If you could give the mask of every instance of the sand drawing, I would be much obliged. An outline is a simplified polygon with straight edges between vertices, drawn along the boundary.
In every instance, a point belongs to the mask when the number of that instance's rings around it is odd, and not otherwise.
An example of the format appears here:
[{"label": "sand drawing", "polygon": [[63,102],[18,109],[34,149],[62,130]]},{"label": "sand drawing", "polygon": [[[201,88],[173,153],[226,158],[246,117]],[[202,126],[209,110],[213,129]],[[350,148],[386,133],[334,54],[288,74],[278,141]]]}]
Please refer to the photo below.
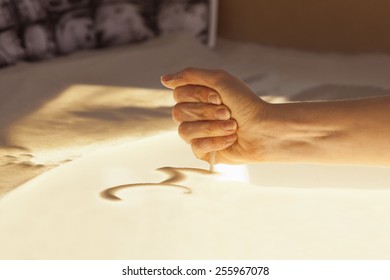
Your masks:
[{"label": "sand drawing", "polygon": [[162,167],[155,170],[161,171],[168,175],[168,179],[162,181],[158,183],[138,183],[126,184],[112,187],[105,190],[100,193],[100,196],[105,199],[113,201],[121,201],[122,199],[117,196],[117,192],[125,189],[139,187],[145,187],[156,186],[172,188],[177,188],[183,190],[185,194],[191,194],[192,192],[191,188],[178,184],[183,181],[186,177],[185,173],[187,172],[196,173],[204,175],[209,175],[211,174],[209,170],[202,169],[196,168],[188,168],[166,167]]}]

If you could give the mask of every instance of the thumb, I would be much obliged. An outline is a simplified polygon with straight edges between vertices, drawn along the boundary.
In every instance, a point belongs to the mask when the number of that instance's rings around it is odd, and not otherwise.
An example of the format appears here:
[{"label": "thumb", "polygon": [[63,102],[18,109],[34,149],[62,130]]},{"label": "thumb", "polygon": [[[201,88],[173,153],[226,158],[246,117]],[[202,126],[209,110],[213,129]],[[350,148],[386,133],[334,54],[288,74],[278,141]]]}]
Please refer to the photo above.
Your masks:
[{"label": "thumb", "polygon": [[197,68],[187,68],[174,74],[163,75],[160,80],[165,87],[172,89],[183,86],[190,85],[198,85],[207,87],[213,89],[220,94],[222,100],[225,105],[235,107],[238,97],[242,103],[242,101],[259,100],[258,96],[256,95],[240,80],[223,70],[213,70]]},{"label": "thumb", "polygon": [[174,74],[162,75],[161,80],[162,84],[168,88],[173,89],[181,86],[190,85],[199,85],[204,86],[218,90],[218,81],[220,81],[222,75],[227,74],[224,70],[213,70],[197,68],[187,68]]}]

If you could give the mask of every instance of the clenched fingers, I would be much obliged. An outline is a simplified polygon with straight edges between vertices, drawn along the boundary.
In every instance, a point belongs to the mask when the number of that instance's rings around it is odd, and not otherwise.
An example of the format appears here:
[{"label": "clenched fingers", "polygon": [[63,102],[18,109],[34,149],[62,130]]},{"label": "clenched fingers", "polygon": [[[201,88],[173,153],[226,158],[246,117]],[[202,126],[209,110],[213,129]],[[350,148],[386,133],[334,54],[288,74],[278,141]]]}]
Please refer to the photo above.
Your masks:
[{"label": "clenched fingers", "polygon": [[191,143],[194,139],[201,138],[219,137],[223,136],[227,136],[236,132],[237,128],[237,124],[235,120],[232,119],[224,121],[210,121],[188,122],[184,122],[180,124],[178,130],[180,137],[188,143]]},{"label": "clenched fingers", "polygon": [[226,120],[230,119],[231,115],[229,110],[226,106],[222,105],[218,105],[208,104],[197,102],[199,103],[179,103],[174,106],[172,110],[172,116],[174,120],[178,123],[186,122],[203,121],[222,120]]},{"label": "clenched fingers", "polygon": [[205,159],[208,153],[215,151],[218,151],[226,149],[234,144],[237,140],[237,135],[235,134],[230,134],[232,135],[218,137],[204,138],[197,138],[193,140],[192,140],[191,144],[192,150],[195,156],[200,159]]},{"label": "clenched fingers", "polygon": [[193,103],[197,102],[208,103],[218,105],[222,104],[222,101],[218,93],[214,90],[210,88],[204,86],[192,85],[187,85],[185,86],[181,86],[174,89],[173,94],[174,98],[177,103],[189,103],[187,102]]}]

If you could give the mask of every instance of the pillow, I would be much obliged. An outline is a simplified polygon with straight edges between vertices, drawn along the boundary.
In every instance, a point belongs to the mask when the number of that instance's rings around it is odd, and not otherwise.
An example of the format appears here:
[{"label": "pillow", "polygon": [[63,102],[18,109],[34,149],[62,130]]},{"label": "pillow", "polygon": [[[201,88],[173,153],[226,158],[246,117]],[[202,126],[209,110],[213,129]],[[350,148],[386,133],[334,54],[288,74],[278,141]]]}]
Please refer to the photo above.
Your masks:
[{"label": "pillow", "polygon": [[71,10],[59,15],[56,19],[54,30],[58,51],[63,54],[67,54],[81,49],[89,49],[95,47],[95,33],[93,25],[92,10],[84,8],[85,9],[79,9]]},{"label": "pillow", "polygon": [[56,48],[51,28],[48,22],[48,15],[46,10],[40,0],[14,0],[14,2],[17,13],[19,19],[21,39],[26,53],[26,60],[39,60],[53,57],[56,53]]},{"label": "pillow", "polygon": [[92,2],[91,0],[43,0],[45,6],[49,14],[49,18],[52,24],[54,35],[57,45],[58,51],[62,54],[67,54],[80,49],[89,49],[95,47],[95,35],[93,19]]},{"label": "pillow", "polygon": [[25,53],[22,47],[21,42],[18,36],[17,27],[17,19],[14,8],[12,4],[11,0],[0,0],[0,67],[2,67],[16,63],[19,60],[23,58]]},{"label": "pillow", "polygon": [[49,13],[56,14],[62,14],[65,12],[77,9],[82,9],[90,7],[90,0],[39,0],[37,1],[42,1]]},{"label": "pillow", "polygon": [[88,49],[96,47],[102,47],[137,42],[149,39],[161,34],[179,31],[188,32],[206,41],[208,36],[209,24],[210,0],[0,0],[0,66],[11,64],[24,57],[30,60],[40,60],[63,54],[68,54],[80,49]]},{"label": "pillow", "polygon": [[160,0],[158,5],[157,24],[160,35],[179,31],[189,33],[199,38],[204,42],[206,42],[208,33],[210,13],[209,0]]},{"label": "pillow", "polygon": [[26,49],[27,57],[30,60],[37,60],[49,58],[59,54],[67,54],[80,49],[94,48],[95,44],[95,36],[93,28],[92,6],[90,0],[14,0],[22,27],[22,35],[23,43]]},{"label": "pillow", "polygon": [[104,47],[142,41],[156,36],[155,17],[155,9],[156,5],[154,0],[95,0],[95,23],[97,43],[99,47]]}]

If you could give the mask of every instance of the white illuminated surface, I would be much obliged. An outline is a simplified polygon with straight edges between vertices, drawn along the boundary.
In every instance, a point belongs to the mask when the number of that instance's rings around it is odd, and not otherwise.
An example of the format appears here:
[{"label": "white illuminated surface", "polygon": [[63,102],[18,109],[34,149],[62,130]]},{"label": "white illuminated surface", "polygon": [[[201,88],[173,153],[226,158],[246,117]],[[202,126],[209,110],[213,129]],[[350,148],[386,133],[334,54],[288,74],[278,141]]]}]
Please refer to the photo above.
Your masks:
[{"label": "white illuminated surface", "polygon": [[140,183],[159,183],[169,176],[156,168],[167,167],[186,167],[208,169],[209,165],[194,158],[190,148],[180,140],[176,133],[168,133],[93,153],[48,172],[11,192],[0,200],[0,259],[219,259],[341,259],[390,259],[390,173],[388,168],[269,164],[232,166],[217,165],[216,170],[219,174],[208,175],[185,171],[186,178],[176,184],[192,188],[192,194],[185,194],[181,188],[158,186],[149,186],[124,189],[116,193],[123,201],[112,201],[101,198],[98,194],[105,189],[116,185]]},{"label": "white illuminated surface", "polygon": [[249,181],[249,176],[247,168],[245,165],[233,165],[221,164],[217,164],[215,167],[215,171],[219,174],[218,175],[215,180],[226,181],[231,181],[244,182],[248,183]]}]

